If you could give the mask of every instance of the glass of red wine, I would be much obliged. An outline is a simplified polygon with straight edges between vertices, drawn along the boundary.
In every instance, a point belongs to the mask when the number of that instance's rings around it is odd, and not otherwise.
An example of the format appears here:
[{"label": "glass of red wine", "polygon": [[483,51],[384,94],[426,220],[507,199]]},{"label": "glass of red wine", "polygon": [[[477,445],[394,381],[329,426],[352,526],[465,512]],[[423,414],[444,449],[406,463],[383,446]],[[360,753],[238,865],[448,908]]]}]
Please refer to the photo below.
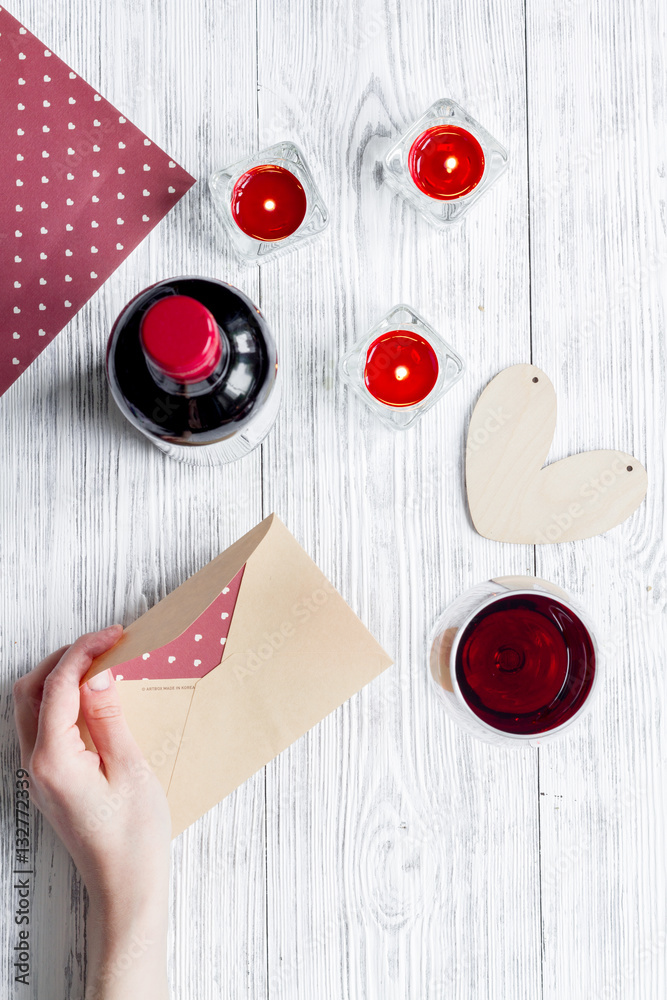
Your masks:
[{"label": "glass of red wine", "polygon": [[584,614],[561,589],[544,580],[518,576],[487,581],[462,594],[438,620],[431,636],[429,666],[435,692],[450,716],[471,733],[488,742],[510,746],[537,745],[565,731],[588,710],[599,681],[600,666],[594,632]]},{"label": "glass of red wine", "polygon": [[212,174],[208,181],[213,200],[224,228],[241,259],[248,263],[261,263],[310,241],[327,227],[328,212],[302,151],[293,143],[284,141],[276,144],[255,155],[243,159]]},{"label": "glass of red wine", "polygon": [[508,154],[502,145],[478,122],[453,100],[441,99],[433,104],[399,139],[387,153],[384,164],[387,179],[391,186],[431,222],[440,227],[458,221],[501,175],[507,166]]},{"label": "glass of red wine", "polygon": [[412,307],[402,304],[394,307],[340,360],[341,377],[387,427],[401,430],[410,427],[442,397],[464,374],[464,363],[459,354]]}]

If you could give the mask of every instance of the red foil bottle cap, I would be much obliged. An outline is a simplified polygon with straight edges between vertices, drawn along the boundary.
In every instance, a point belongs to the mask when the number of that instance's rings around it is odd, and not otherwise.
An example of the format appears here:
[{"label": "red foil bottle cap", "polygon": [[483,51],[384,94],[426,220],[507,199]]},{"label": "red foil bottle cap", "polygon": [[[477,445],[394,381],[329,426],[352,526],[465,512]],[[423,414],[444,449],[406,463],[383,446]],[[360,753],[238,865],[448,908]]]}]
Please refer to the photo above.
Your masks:
[{"label": "red foil bottle cap", "polygon": [[219,364],[222,354],[222,346],[219,328],[213,314],[199,301],[187,295],[171,295],[161,299],[150,307],[145,314],[140,324],[140,337],[143,349],[148,359],[159,371],[181,383],[194,383],[209,377]]}]

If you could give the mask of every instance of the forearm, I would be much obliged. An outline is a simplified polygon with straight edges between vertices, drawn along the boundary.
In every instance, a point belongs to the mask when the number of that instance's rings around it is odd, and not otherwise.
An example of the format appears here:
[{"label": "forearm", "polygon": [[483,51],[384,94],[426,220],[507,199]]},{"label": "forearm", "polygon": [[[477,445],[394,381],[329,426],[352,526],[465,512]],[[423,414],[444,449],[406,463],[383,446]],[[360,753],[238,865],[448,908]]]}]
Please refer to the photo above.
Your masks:
[{"label": "forearm", "polygon": [[91,899],[87,924],[88,955],[86,1000],[125,1000],[129,997],[139,997],[143,1000],[170,1000],[166,970],[167,958],[168,902],[166,893],[160,892],[131,908],[113,908]]}]

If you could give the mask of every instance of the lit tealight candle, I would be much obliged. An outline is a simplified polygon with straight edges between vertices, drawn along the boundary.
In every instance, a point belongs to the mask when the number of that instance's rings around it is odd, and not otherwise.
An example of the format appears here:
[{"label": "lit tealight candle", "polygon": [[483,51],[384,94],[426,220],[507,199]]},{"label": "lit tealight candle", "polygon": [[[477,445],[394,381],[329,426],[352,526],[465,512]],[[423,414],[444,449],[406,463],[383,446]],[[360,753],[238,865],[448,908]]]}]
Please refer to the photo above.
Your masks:
[{"label": "lit tealight candle", "polygon": [[471,192],[481,181],[485,167],[485,159],[482,147],[474,135],[462,127],[453,125],[439,125],[428,129],[416,138],[409,151],[408,164],[411,177],[419,189],[428,196],[440,200],[455,200]]},{"label": "lit tealight candle", "polygon": [[261,164],[246,171],[236,182],[233,189],[231,204],[232,217],[241,230],[254,239],[264,241],[278,241],[290,236],[299,228],[306,214],[307,202],[306,194],[300,181],[289,169],[273,164]]},{"label": "lit tealight candle", "polygon": [[439,367],[437,355],[430,343],[420,335],[410,330],[399,329],[385,332],[368,347],[364,372],[364,383],[369,392],[380,402],[393,407],[406,407],[416,405],[428,396],[437,382]]}]

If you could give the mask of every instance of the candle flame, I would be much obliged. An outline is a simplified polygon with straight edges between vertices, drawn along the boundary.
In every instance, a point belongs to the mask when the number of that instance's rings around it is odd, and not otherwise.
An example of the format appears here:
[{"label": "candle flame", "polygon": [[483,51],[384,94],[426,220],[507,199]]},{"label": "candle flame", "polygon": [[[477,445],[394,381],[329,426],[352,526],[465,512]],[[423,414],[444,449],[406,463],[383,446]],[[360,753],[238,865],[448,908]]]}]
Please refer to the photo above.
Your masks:
[{"label": "candle flame", "polygon": [[401,365],[396,367],[394,373],[397,380],[400,381],[404,380],[409,374],[409,369],[405,366]]},{"label": "candle flame", "polygon": [[272,199],[268,199],[264,201],[264,208],[268,211],[272,211],[275,209],[276,205],[275,201]]},{"label": "candle flame", "polygon": [[451,173],[458,165],[458,158],[454,156],[449,156],[445,161],[445,167],[447,171]]}]

